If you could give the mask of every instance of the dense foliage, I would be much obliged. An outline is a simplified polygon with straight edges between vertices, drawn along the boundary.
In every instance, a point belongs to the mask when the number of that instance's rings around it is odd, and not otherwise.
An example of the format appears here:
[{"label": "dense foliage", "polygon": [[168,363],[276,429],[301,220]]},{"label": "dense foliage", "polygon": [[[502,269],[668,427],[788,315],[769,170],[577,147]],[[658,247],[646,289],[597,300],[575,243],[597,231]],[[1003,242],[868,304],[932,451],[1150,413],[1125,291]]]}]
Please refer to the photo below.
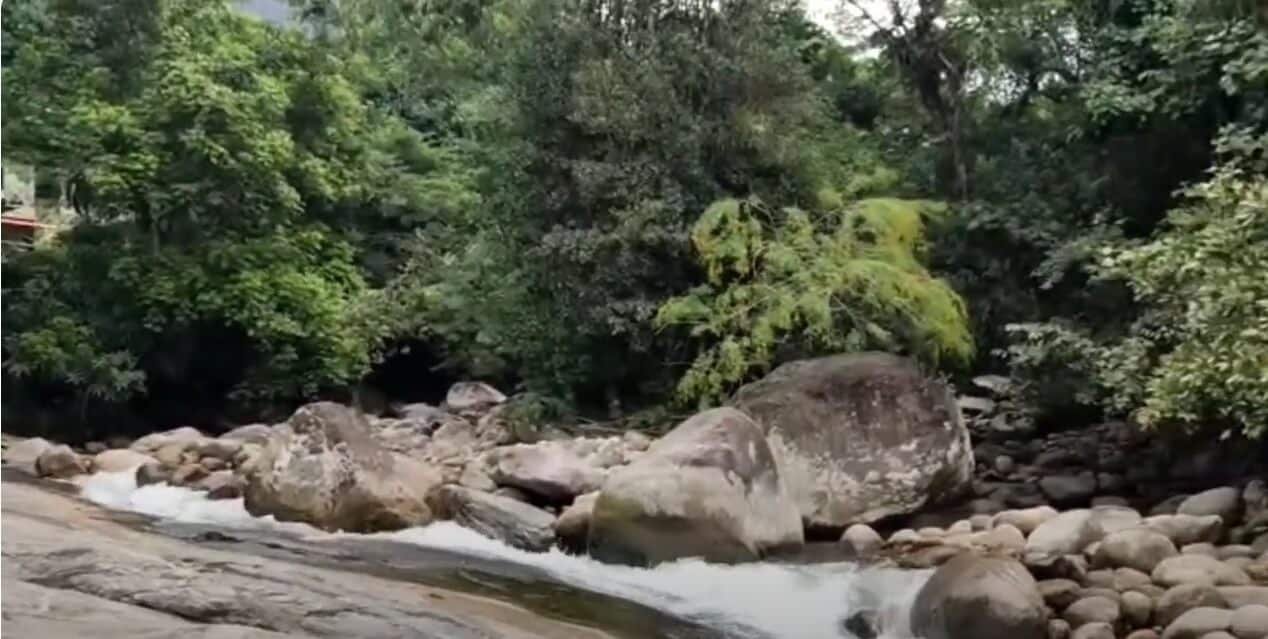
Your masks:
[{"label": "dense foliage", "polygon": [[[80,219],[77,228],[4,266],[5,374],[48,401],[75,398],[121,402],[149,393],[205,400],[213,408],[228,394],[244,398],[296,398],[347,383],[367,373],[377,338],[361,307],[372,272],[361,267],[357,243],[387,225],[443,214],[476,202],[442,152],[429,147],[420,135],[368,107],[338,61],[327,58],[298,32],[273,29],[218,2],[79,3],[49,2],[47,21],[10,52],[4,85],[6,160],[27,161],[59,176]],[[109,38],[139,21],[147,24],[136,38]]]},{"label": "dense foliage", "polygon": [[797,209],[773,211],[757,200],[724,200],[707,209],[693,229],[692,240],[707,272],[707,283],[662,305],[656,321],[663,326],[688,325],[692,336],[708,344],[679,382],[678,391],[682,397],[716,401],[758,371],[768,370],[775,361],[840,352],[876,349],[911,353],[936,365],[940,361],[964,364],[973,352],[962,301],[946,284],[931,277],[917,259],[923,244],[923,216],[936,207],[924,202],[871,199],[815,216]]},{"label": "dense foliage", "polygon": [[4,160],[37,166],[42,184],[62,187],[77,225],[27,252],[4,254],[4,400],[74,408],[129,406],[150,420],[192,419],[245,404],[297,402],[393,374],[423,388],[437,374],[486,377],[524,392],[527,413],[622,415],[673,400],[717,402],[737,385],[790,358],[841,350],[880,349],[909,354],[949,374],[1010,371],[1036,419],[1069,426],[1106,412],[1157,425],[1213,426],[1258,436],[1266,427],[1264,175],[1268,166],[1268,12],[1246,0],[901,0],[883,3],[841,0],[838,20],[822,28],[794,0],[293,0],[294,23],[268,26],[226,0],[27,0],[3,4]]}]

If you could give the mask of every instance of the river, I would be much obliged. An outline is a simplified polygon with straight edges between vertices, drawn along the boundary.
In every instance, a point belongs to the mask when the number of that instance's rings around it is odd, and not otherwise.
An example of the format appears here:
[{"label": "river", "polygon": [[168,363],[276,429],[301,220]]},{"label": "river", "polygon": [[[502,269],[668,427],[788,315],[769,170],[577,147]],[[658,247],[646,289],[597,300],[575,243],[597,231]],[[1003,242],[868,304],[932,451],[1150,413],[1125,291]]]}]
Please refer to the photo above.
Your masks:
[{"label": "river", "polygon": [[652,637],[766,639],[840,639],[851,636],[842,625],[852,610],[886,608],[893,637],[903,637],[903,618],[926,573],[861,567],[847,562],[806,563],[768,562],[725,566],[693,560],[672,562],[649,569],[610,565],[556,550],[543,553],[523,552],[446,521],[391,533],[367,535],[324,532],[302,524],[282,523],[248,514],[241,499],[210,501],[200,492],[161,484],[137,487],[133,472],[94,475],[79,481],[84,498],[108,508],[153,516],[153,525],[171,535],[199,538],[202,543],[250,544],[258,554],[300,554],[309,563],[354,564],[357,570],[390,573],[393,578],[424,582],[509,601],[539,613],[607,631],[620,637]]}]

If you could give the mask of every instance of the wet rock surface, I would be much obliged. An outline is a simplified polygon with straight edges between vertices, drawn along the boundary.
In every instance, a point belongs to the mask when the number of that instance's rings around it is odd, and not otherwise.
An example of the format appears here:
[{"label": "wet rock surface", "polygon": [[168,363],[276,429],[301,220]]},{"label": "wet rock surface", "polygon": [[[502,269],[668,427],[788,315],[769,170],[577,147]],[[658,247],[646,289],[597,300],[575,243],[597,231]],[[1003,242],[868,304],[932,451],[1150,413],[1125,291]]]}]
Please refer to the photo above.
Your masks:
[{"label": "wet rock surface", "polygon": [[[687,639],[721,639],[721,634],[622,600],[576,591],[519,568],[508,573],[471,559],[387,542],[343,539],[315,542],[259,531],[233,531],[230,535],[199,526],[163,525],[160,535],[145,518],[121,514],[119,520],[69,494],[16,479],[6,471],[3,509],[3,604],[6,637],[45,637],[267,639],[284,637],[474,639],[544,639],[672,636]],[[523,601],[538,601],[547,608],[531,610],[486,597],[506,598],[513,592]],[[554,593],[550,602],[517,594],[544,588]]]}]

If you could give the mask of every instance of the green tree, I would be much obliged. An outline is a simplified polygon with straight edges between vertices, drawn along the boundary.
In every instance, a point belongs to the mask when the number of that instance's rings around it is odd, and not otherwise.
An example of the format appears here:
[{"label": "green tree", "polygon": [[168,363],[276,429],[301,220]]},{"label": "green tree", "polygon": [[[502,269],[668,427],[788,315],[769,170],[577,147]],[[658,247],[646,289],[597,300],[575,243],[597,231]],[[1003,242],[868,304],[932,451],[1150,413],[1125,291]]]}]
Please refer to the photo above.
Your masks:
[{"label": "green tree", "polygon": [[[23,21],[28,37],[10,53],[4,83],[6,152],[65,175],[82,223],[50,245],[5,263],[5,373],[36,395],[94,398],[120,402],[150,393],[153,401],[193,394],[215,406],[227,396],[287,401],[356,381],[368,370],[393,323],[368,321],[362,305],[373,297],[366,284],[387,280],[396,269],[392,256],[374,261],[385,236],[430,231],[476,205],[471,171],[454,150],[433,142],[367,102],[349,66],[319,49],[301,32],[276,29],[221,2],[140,0],[126,3],[49,2],[42,18]],[[114,78],[123,47],[134,60],[123,83]],[[85,39],[85,34],[126,34],[138,22],[144,37]]]},{"label": "green tree", "polygon": [[737,385],[787,359],[871,349],[910,353],[932,364],[963,365],[969,361],[973,350],[962,300],[943,282],[932,277],[920,263],[925,217],[937,215],[943,208],[930,202],[870,198],[848,206],[814,215],[794,208],[775,212],[756,200],[726,200],[713,204],[693,227],[692,239],[709,282],[663,304],[656,319],[661,327],[684,325],[704,347],[678,385],[679,398],[707,403],[721,400]]},{"label": "green tree", "polygon": [[495,249],[479,253],[507,275],[498,278],[517,291],[480,297],[492,301],[523,300],[516,312],[480,310],[482,342],[520,370],[535,388],[558,393],[578,392],[589,397],[628,395],[669,383],[667,361],[684,346],[658,337],[651,322],[661,303],[700,280],[690,254],[689,229],[699,212],[721,197],[755,194],[776,201],[811,204],[827,186],[823,164],[837,160],[817,151],[817,136],[828,129],[827,109],[786,33],[790,7],[777,3],[729,3],[541,0],[528,4],[518,36],[501,68],[508,125],[493,139],[490,214],[481,242]]}]

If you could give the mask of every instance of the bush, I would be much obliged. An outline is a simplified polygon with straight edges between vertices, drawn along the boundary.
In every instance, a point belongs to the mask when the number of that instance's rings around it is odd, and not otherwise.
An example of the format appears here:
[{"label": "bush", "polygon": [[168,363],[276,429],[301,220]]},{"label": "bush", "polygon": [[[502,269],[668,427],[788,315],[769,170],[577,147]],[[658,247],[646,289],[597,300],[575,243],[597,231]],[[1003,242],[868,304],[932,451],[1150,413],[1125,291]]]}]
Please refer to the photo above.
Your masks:
[{"label": "bush", "polygon": [[1148,311],[1136,325],[1130,337],[1114,345],[1109,359],[1121,369],[1139,368],[1144,380],[1139,386],[1131,383],[1132,375],[1104,376],[1121,406],[1139,395],[1144,407],[1137,413],[1142,423],[1194,425],[1211,421],[1241,428],[1244,434],[1259,438],[1268,428],[1268,179],[1227,170],[1186,192],[1189,200],[1169,214],[1165,230],[1143,245],[1106,249],[1101,274],[1124,279]]},{"label": "bush", "polygon": [[925,218],[941,209],[929,202],[873,198],[817,216],[794,208],[775,212],[756,199],[719,201],[704,213],[693,229],[692,239],[709,282],[667,302],[656,317],[659,327],[684,326],[704,345],[677,387],[681,400],[716,401],[741,382],[784,359],[836,352],[875,349],[906,352],[931,363],[966,363],[974,352],[962,300],[943,282],[932,277],[920,263]]},{"label": "bush", "polygon": [[1212,427],[1238,429],[1248,437],[1260,438],[1268,427],[1268,264],[1268,180],[1224,170],[1209,181],[1185,191],[1187,200],[1169,213],[1166,226],[1151,240],[1139,243],[1111,243],[1101,248],[1099,264],[1093,267],[1098,278],[1125,282],[1141,309],[1135,320],[1120,337],[1095,337],[1068,324],[1053,322],[1010,326],[1011,331],[1022,338],[1007,350],[1015,377],[1024,380],[1023,390],[1038,409],[1071,401],[1120,414],[1130,413],[1145,426]]},{"label": "bush", "polygon": [[[154,252],[123,229],[88,227],[6,264],[3,306],[8,328],[4,336],[5,372],[19,379],[111,401],[125,401],[146,391],[148,381],[160,376],[193,385],[228,376],[235,377],[236,393],[245,397],[307,397],[324,388],[356,380],[368,369],[373,336],[357,328],[354,311],[365,289],[350,246],[317,227],[262,237],[219,239],[197,247],[175,247]],[[226,352],[243,345],[240,371],[212,371],[197,360],[226,361]],[[183,342],[221,351],[181,357]]]}]

